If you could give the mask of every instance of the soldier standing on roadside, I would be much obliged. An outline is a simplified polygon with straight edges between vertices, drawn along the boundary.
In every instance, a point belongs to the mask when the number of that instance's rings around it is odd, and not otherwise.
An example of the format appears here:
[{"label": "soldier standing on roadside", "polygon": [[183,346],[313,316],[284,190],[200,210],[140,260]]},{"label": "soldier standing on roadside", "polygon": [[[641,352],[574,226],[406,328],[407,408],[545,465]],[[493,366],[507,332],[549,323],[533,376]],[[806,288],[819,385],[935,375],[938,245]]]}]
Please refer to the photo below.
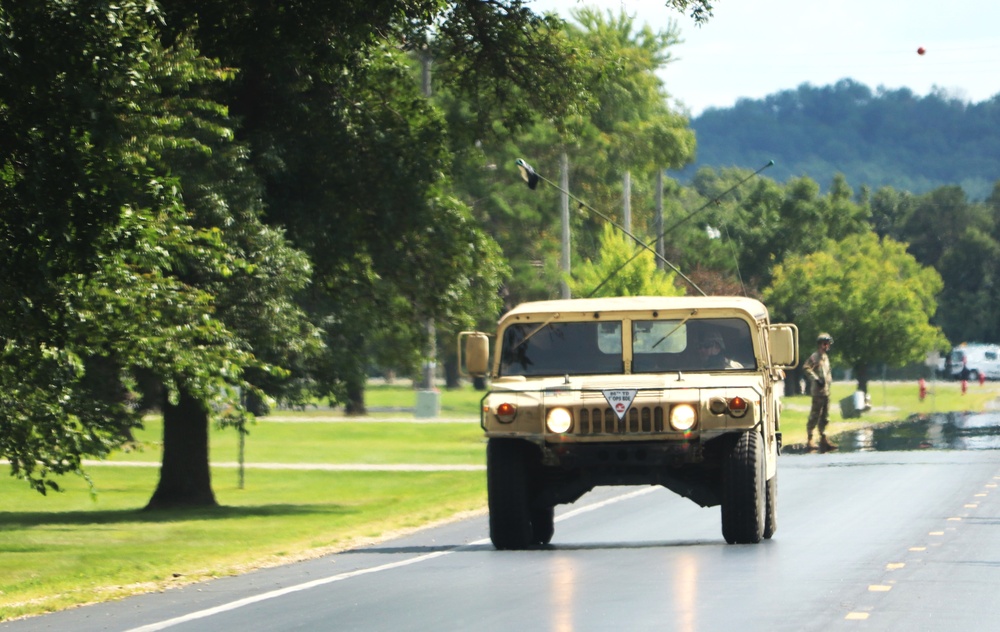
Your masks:
[{"label": "soldier standing on roadside", "polygon": [[804,371],[811,381],[811,389],[812,403],[807,425],[807,450],[816,451],[816,445],[813,441],[813,431],[818,429],[820,438],[819,443],[820,450],[824,452],[837,449],[836,445],[830,442],[826,436],[825,431],[829,421],[829,405],[832,379],[832,375],[828,351],[833,342],[832,337],[826,333],[821,333],[817,339],[818,349],[806,361],[803,366]]}]

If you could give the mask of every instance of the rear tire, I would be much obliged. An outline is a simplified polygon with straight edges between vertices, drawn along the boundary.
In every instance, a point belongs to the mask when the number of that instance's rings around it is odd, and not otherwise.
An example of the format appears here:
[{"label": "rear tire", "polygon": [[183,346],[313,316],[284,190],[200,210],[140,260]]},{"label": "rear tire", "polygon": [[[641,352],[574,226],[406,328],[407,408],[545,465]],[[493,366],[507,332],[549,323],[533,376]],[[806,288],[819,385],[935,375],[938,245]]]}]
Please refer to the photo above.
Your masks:
[{"label": "rear tire", "polygon": [[722,473],[723,490],[721,511],[723,536],[729,544],[752,544],[759,543],[765,531],[766,475],[763,451],[763,442],[758,431],[752,430],[742,434],[724,461]]},{"label": "rear tire", "polygon": [[763,535],[764,539],[770,539],[776,531],[777,527],[777,519],[776,515],[777,509],[777,471],[775,474],[766,484],[766,506],[765,523]]},{"label": "rear tire", "polygon": [[525,549],[536,541],[532,526],[529,492],[527,445],[517,440],[489,439],[487,446],[487,474],[490,538],[496,548],[502,550]]}]

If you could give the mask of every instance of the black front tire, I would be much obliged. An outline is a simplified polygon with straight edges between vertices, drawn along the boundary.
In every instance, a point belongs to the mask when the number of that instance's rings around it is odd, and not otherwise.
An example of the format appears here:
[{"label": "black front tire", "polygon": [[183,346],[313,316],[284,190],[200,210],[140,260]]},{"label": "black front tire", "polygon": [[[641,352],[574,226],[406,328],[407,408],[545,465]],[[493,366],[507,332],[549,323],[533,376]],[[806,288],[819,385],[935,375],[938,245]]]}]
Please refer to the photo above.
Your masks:
[{"label": "black front tire", "polygon": [[549,544],[554,534],[554,507],[535,508],[531,512],[532,531],[534,544],[541,545]]},{"label": "black front tire", "polygon": [[535,543],[536,537],[532,527],[528,474],[529,466],[529,446],[520,441],[506,439],[489,439],[487,446],[487,477],[490,537],[495,547],[500,550],[514,550],[523,549]]},{"label": "black front tire", "polygon": [[729,544],[754,544],[760,542],[765,531],[766,477],[762,440],[758,431],[750,430],[741,435],[723,463],[723,491],[721,512],[723,536]]}]

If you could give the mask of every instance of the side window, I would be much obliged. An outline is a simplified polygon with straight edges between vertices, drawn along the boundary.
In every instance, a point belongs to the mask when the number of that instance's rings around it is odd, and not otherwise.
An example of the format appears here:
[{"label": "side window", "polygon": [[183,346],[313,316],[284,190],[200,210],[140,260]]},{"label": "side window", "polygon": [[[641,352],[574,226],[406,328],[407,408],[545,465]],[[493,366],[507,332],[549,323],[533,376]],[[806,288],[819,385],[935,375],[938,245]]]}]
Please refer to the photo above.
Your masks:
[{"label": "side window", "polygon": [[558,322],[538,324],[516,324],[508,326],[504,332],[500,354],[500,376],[518,375],[531,376],[617,374],[623,373],[624,363],[622,353],[621,322],[589,322]]},{"label": "side window", "polygon": [[998,356],[999,355],[995,352],[991,351],[987,351],[986,353],[985,351],[985,356],[986,360],[992,361],[996,361]]},{"label": "side window", "polygon": [[598,337],[598,347],[601,352],[607,354],[622,354],[622,334],[621,336],[622,323],[620,322],[603,322],[599,324]]}]

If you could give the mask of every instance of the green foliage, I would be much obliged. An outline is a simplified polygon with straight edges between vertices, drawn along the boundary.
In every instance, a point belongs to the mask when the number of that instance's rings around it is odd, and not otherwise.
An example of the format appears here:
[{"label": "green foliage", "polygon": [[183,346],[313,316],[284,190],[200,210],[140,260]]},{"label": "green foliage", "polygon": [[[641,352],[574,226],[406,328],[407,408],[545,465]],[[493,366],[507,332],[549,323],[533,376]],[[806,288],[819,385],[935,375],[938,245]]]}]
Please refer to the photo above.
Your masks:
[{"label": "green foliage", "polygon": [[684,294],[684,289],[676,286],[676,274],[657,270],[656,260],[652,252],[644,250],[633,259],[637,248],[632,240],[609,224],[606,224],[601,235],[601,246],[598,257],[595,261],[588,260],[574,269],[575,277],[569,280],[572,294],[577,297],[630,296],[679,296]]},{"label": "green foliage", "polygon": [[[797,178],[783,186],[761,176],[751,180],[746,180],[753,172],[741,169],[720,169],[701,168],[691,184],[700,197],[692,201],[700,208],[708,204],[710,210],[699,218],[699,225],[715,227],[736,245],[723,254],[731,260],[735,253],[738,273],[756,294],[770,282],[772,268],[790,255],[811,253],[820,248],[827,239],[839,240],[849,235],[869,232],[869,208],[852,200],[852,192],[842,177],[835,177],[830,193],[822,195],[818,183],[806,177]],[[725,266],[719,246],[706,245],[703,236],[689,234],[689,239],[697,239],[698,247],[690,249],[682,260],[687,268],[701,266],[714,267]],[[709,200],[718,200],[718,204],[710,204]]]},{"label": "green foliage", "polygon": [[232,76],[215,62],[200,56],[187,36],[179,33],[170,47],[160,44],[156,6],[143,2],[86,2],[70,4],[54,1],[5,4],[0,10],[0,140],[0,246],[8,255],[0,265],[0,339],[3,343],[0,393],[0,453],[11,460],[12,474],[29,479],[39,492],[54,486],[51,475],[80,470],[83,455],[104,455],[138,424],[142,398],[164,388],[173,402],[182,391],[205,403],[226,398],[238,417],[241,411],[235,388],[257,389],[247,376],[279,376],[283,371],[271,363],[307,346],[308,327],[289,297],[307,281],[307,261],[284,243],[280,233],[263,229],[254,180],[246,175],[245,149],[235,144],[226,109],[210,97]]},{"label": "green foliage", "polygon": [[[521,127],[522,132],[508,139],[486,134],[475,150],[459,146],[455,170],[458,187],[480,221],[500,245],[513,271],[513,280],[504,288],[508,306],[526,300],[552,297],[558,292],[561,230],[559,192],[543,184],[532,192],[518,179],[513,161],[524,157],[545,177],[558,183],[562,153],[568,155],[570,191],[587,204],[620,221],[623,192],[622,177],[626,170],[634,171],[631,202],[636,233],[651,235],[656,169],[680,167],[693,157],[694,138],[684,117],[672,111],[657,70],[672,60],[670,48],[678,42],[675,25],[660,33],[638,26],[624,13],[604,15],[588,8],[573,13],[577,22],[567,26],[566,37],[575,52],[576,70],[589,90],[577,101],[578,109],[558,118],[539,111]],[[573,258],[595,259],[605,221],[580,210],[571,214]],[[469,130],[470,108],[446,88],[438,97],[444,103],[451,129]],[[573,91],[576,74],[557,81],[562,90]],[[495,127],[506,132],[507,125]]]},{"label": "green foliage", "polygon": [[758,99],[741,99],[731,108],[711,108],[691,121],[699,140],[698,166],[733,165],[749,168],[773,158],[777,163],[770,176],[781,182],[803,174],[826,184],[839,172],[855,185],[876,189],[886,186],[921,194],[946,185],[959,185],[977,200],[987,197],[1000,170],[1000,147],[994,129],[1000,116],[1000,95],[972,105],[938,88],[922,98],[905,88],[893,90],[882,87],[874,90],[847,78],[834,84],[820,87],[805,84]]},{"label": "green foliage", "polygon": [[580,47],[592,65],[588,84],[596,102],[595,110],[586,118],[570,122],[568,127],[580,152],[593,157],[601,156],[601,161],[588,160],[588,166],[609,169],[602,176],[618,175],[629,169],[644,173],[660,169],[681,167],[694,158],[694,136],[685,117],[669,110],[669,99],[657,71],[673,61],[670,49],[680,42],[678,29],[672,22],[665,31],[654,32],[647,24],[638,29],[634,20],[622,10],[616,16],[609,11],[606,15],[583,7],[572,12],[577,25],[570,24],[570,40]]},{"label": "green foliage", "polygon": [[813,341],[821,331],[830,332],[835,340],[833,355],[858,371],[859,380],[865,380],[867,367],[879,364],[895,366],[922,361],[927,352],[942,348],[946,343],[940,330],[929,322],[936,309],[935,297],[943,287],[940,275],[931,268],[921,266],[905,249],[905,245],[870,234],[850,236],[838,242],[829,242],[822,250],[803,256],[792,256],[774,269],[773,282],[764,292],[764,300],[799,326],[802,341]]},{"label": "green foliage", "polygon": [[960,186],[943,186],[922,195],[914,195],[887,188],[880,189],[872,197],[873,222],[878,233],[909,244],[908,249],[921,264],[934,267],[942,276],[944,288],[939,297],[939,310],[935,320],[953,344],[964,341],[1000,341],[1000,324],[993,316],[1000,302],[1000,293],[998,289],[1000,245],[997,240],[998,232],[996,206],[989,200],[985,203],[971,202]]},{"label": "green foliage", "polygon": [[[537,82],[539,77],[515,71],[535,43],[556,68],[566,63],[558,40],[547,41],[543,21],[529,12],[514,9],[505,23],[503,6],[491,3],[389,2],[376,6],[360,2],[314,3],[277,6],[254,1],[180,0],[167,7],[167,27],[179,33],[190,27],[200,49],[240,72],[220,98],[242,122],[237,136],[248,144],[251,167],[262,179],[267,223],[284,228],[289,239],[308,254],[313,264],[313,285],[301,300],[322,330],[328,353],[309,365],[311,379],[300,381],[339,402],[357,398],[373,361],[402,369],[415,366],[427,343],[423,323],[432,318],[444,329],[458,329],[481,318],[495,318],[500,306],[496,292],[507,272],[497,247],[452,192],[446,120],[423,93],[408,51],[424,46],[423,29],[437,23],[442,53],[434,71],[444,76],[475,65],[478,76],[498,90],[484,90],[497,99],[479,103],[483,116],[502,117],[518,92],[533,92],[539,106],[557,110],[572,99]],[[458,83],[457,88],[467,92],[472,86]]]}]

